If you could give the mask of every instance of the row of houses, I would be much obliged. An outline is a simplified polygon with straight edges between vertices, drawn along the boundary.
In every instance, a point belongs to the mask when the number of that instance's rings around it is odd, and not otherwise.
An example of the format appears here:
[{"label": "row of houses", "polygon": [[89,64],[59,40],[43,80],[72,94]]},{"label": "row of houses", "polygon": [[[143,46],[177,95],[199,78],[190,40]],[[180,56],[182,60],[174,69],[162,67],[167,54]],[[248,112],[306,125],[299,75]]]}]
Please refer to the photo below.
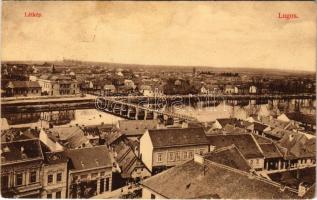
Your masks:
[{"label": "row of houses", "polygon": [[[144,185],[143,194],[145,198],[159,197],[176,198],[200,197],[207,194],[198,193],[193,196],[186,192],[187,196],[178,196],[177,192],[169,194],[165,190],[157,191],[150,182],[161,185],[159,176],[168,184],[173,176],[164,177],[172,171],[176,180],[182,179],[176,173],[182,174],[184,169],[190,168],[197,169],[196,160],[208,160],[213,163],[206,166],[204,174],[210,174],[211,169],[242,180],[251,176],[251,183],[260,177],[262,182],[270,182],[265,187],[276,184],[272,181],[278,178],[280,173],[290,173],[316,167],[315,150],[315,137],[297,132],[291,131],[280,139],[274,139],[267,137],[264,133],[269,125],[254,120],[244,121],[231,118],[227,119],[217,119],[214,127],[209,130],[202,127],[189,127],[167,128],[163,126],[156,120],[121,120],[116,126],[80,127],[60,127],[31,131],[17,131],[14,135],[10,128],[6,132],[2,132],[1,159],[2,192],[4,197],[55,198],[87,198],[101,194],[105,194],[130,182],[140,182]],[[304,195],[308,187],[300,187],[302,183],[297,183],[289,186],[292,193],[299,194],[299,188],[305,190]],[[212,197],[235,197],[225,195],[226,192],[215,192]],[[231,167],[238,171],[238,177],[231,175]],[[190,180],[185,186],[188,190],[193,186]],[[198,184],[196,177],[191,176],[187,178]],[[219,170],[217,163],[222,165]],[[246,185],[251,184],[244,181]]]},{"label": "row of houses", "polygon": [[88,198],[95,195],[106,192],[111,191],[112,175],[112,161],[108,150],[106,146],[90,147],[78,149],[69,149],[65,151],[52,151],[38,139],[34,138],[32,139],[26,139],[8,142],[2,142],[1,147],[1,188],[2,196],[8,198],[81,198]]},{"label": "row of houses", "polygon": [[36,96],[47,95],[51,96],[70,95],[75,95],[79,93],[79,89],[77,81],[68,76],[58,75],[50,74],[52,75],[43,75],[38,78],[33,79],[29,81],[12,81],[8,82],[8,84],[3,87],[3,96],[7,96],[9,97],[13,96],[17,97],[22,96]]}]

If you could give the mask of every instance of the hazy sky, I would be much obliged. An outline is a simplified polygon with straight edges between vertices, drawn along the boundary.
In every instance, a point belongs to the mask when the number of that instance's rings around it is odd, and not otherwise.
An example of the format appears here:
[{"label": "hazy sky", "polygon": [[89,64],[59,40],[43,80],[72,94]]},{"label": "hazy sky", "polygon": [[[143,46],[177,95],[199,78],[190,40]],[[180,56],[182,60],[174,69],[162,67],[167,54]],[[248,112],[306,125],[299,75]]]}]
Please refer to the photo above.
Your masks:
[{"label": "hazy sky", "polygon": [[[289,69],[314,71],[316,64],[316,3],[311,2],[172,2],[54,2],[3,2],[2,19],[2,60],[60,60],[64,57],[70,59],[127,63],[178,65],[192,65],[224,67],[248,67]],[[300,18],[293,20],[278,19],[278,13],[295,13]],[[42,17],[38,18],[24,17],[25,12],[33,11],[42,13]]]}]

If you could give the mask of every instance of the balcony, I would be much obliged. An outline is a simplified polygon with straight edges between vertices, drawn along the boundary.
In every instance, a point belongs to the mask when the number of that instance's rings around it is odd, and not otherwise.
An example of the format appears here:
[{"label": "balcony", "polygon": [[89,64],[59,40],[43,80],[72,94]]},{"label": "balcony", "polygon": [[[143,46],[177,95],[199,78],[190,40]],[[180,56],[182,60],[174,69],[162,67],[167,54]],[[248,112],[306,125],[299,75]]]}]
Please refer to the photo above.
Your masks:
[{"label": "balcony", "polygon": [[36,183],[29,184],[27,185],[17,186],[14,188],[16,192],[22,193],[25,192],[35,190],[42,188],[42,186],[40,182],[36,182]]}]

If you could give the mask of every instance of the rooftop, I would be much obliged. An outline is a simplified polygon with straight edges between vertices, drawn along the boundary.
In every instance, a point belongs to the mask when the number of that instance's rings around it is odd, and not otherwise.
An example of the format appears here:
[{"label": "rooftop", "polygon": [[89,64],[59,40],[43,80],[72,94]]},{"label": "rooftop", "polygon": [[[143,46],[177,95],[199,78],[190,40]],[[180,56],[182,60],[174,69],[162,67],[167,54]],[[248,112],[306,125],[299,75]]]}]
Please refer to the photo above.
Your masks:
[{"label": "rooftop", "polygon": [[149,130],[149,135],[153,144],[154,148],[161,148],[166,147],[181,146],[202,145],[204,144],[207,145],[209,144],[203,128],[172,128],[168,129],[163,129]]},{"label": "rooftop", "polygon": [[287,189],[282,190],[280,185],[266,179],[255,177],[256,176],[245,172],[218,164],[205,160],[204,165],[203,165],[193,160],[174,167],[161,173],[147,179],[142,184],[144,187],[149,188],[155,192],[167,198],[180,199],[205,198],[208,197],[226,199],[289,199],[298,198],[297,194]]},{"label": "rooftop", "polygon": [[256,142],[256,141],[251,134],[231,134],[229,135],[208,135],[208,137],[209,143],[217,148],[220,148],[232,145],[234,144],[241,152],[246,159],[257,158],[262,158],[264,157],[261,151]]},{"label": "rooftop", "polygon": [[41,87],[38,82],[34,81],[12,81],[8,83],[7,87],[10,88],[41,88]]},{"label": "rooftop", "polygon": [[119,129],[121,133],[126,135],[129,136],[142,136],[146,130],[151,129],[156,129],[158,124],[158,120],[121,120],[117,123],[119,123]]},{"label": "rooftop", "polygon": [[42,149],[41,148],[40,143],[38,139],[28,139],[26,140],[22,140],[10,142],[5,142],[1,143],[1,165],[4,165],[12,163],[23,162],[38,159],[43,159]]},{"label": "rooftop", "polygon": [[88,170],[93,168],[102,167],[112,167],[112,161],[108,150],[107,147],[102,145],[103,146],[97,146],[93,147],[76,149],[66,150],[65,153],[67,157],[71,160],[71,163],[72,169],[77,170]]},{"label": "rooftop", "polygon": [[205,155],[205,159],[224,165],[244,171],[249,172],[250,172],[251,168],[248,163],[247,161],[239,150],[235,145],[232,145],[230,146],[218,149]]}]

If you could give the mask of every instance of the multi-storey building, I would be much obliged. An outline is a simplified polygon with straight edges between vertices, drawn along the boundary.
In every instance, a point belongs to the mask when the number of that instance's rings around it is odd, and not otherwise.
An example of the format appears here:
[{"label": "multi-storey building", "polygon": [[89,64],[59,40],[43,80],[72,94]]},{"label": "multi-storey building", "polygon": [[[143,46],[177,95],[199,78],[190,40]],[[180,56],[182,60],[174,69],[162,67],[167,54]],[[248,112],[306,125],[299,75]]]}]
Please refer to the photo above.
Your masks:
[{"label": "multi-storey building", "polygon": [[52,96],[65,95],[74,95],[79,93],[79,89],[77,85],[77,81],[74,79],[73,79],[70,77],[59,75],[43,75],[39,77],[38,80],[39,83],[42,88],[42,92],[47,94],[48,95]]},{"label": "multi-storey building", "polygon": [[65,199],[67,196],[66,190],[67,186],[67,167],[68,159],[64,154],[64,152],[45,152],[44,155],[44,159],[45,157],[44,163],[42,167],[42,184],[43,188],[42,190],[41,197],[49,199],[53,198],[57,199],[61,198]]},{"label": "multi-storey building", "polygon": [[203,154],[209,152],[209,142],[202,128],[174,128],[172,129],[165,129],[147,130],[140,140],[140,154],[143,162],[152,173],[154,174],[173,166],[184,163],[186,161],[193,159],[194,154]]},{"label": "multi-storey building", "polygon": [[103,193],[112,191],[112,171],[113,161],[106,146],[95,146],[97,147],[84,148],[78,149],[66,150],[66,156],[70,159],[68,175],[68,198],[88,198]]},{"label": "multi-storey building", "polygon": [[41,168],[44,159],[39,140],[35,139],[27,139],[25,140],[16,141],[10,142],[3,142],[1,145],[1,192],[3,197],[10,198],[40,198],[41,188],[42,190],[41,180],[40,176]]},{"label": "multi-storey building", "polygon": [[41,96],[41,87],[38,82],[34,81],[10,81],[6,86],[5,88],[6,96],[16,96],[14,97],[23,96]]}]

